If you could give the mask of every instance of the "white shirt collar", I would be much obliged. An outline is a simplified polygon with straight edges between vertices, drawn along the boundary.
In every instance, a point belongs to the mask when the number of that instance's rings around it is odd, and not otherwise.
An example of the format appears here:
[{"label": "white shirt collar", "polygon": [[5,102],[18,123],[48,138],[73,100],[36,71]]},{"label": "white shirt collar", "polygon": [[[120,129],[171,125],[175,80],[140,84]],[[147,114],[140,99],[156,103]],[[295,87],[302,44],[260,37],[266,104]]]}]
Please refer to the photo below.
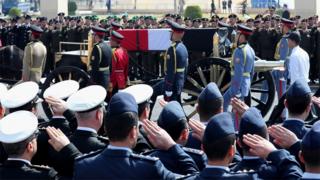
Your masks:
[{"label": "white shirt collar", "polygon": [[305,179],[303,178],[308,179],[320,179],[320,173],[312,173],[307,172],[303,173],[303,174],[302,178]]},{"label": "white shirt collar", "polygon": [[211,168],[222,169],[227,171],[231,171],[230,170],[229,168],[225,166],[221,166],[209,165],[207,163],[206,168]]},{"label": "white shirt collar", "polygon": [[97,131],[95,129],[87,127],[77,127],[77,130],[87,131],[95,133],[97,133]]},{"label": "white shirt collar", "polygon": [[20,161],[27,163],[29,165],[31,165],[31,162],[25,159],[17,158],[7,158],[7,160]]},{"label": "white shirt collar", "polygon": [[118,146],[108,145],[107,147],[108,149],[117,150],[124,150],[128,151],[132,153],[132,150],[130,148],[126,147],[122,147]]},{"label": "white shirt collar", "polygon": [[260,159],[260,157],[256,156],[243,156],[243,159],[251,160],[256,159]]}]

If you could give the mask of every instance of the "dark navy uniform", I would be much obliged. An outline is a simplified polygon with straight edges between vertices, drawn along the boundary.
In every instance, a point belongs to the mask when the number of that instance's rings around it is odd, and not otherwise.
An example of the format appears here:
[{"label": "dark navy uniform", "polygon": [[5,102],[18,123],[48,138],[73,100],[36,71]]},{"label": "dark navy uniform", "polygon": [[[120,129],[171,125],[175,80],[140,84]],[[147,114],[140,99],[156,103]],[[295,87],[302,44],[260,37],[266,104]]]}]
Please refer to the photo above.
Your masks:
[{"label": "dark navy uniform", "polygon": [[[188,66],[188,52],[185,46],[182,41],[173,42],[165,54],[164,64],[164,68],[165,76],[164,81],[160,82],[153,87],[154,93],[151,99],[154,103],[158,95],[163,95],[166,101],[176,100],[180,103],[181,101],[180,96],[182,92],[184,85],[185,80]],[[184,32],[185,28],[176,23],[170,21],[170,25],[174,33],[179,33]],[[154,107],[152,103],[151,109]]]},{"label": "dark navy uniform", "polygon": [[[103,86],[106,89],[108,89],[109,83],[110,71],[110,67],[112,56],[112,51],[110,47],[102,40],[101,41],[96,43],[93,48],[92,53],[91,60],[90,65],[91,63],[91,75],[93,79],[93,81],[99,85]],[[92,30],[96,33],[106,33],[106,30],[103,29],[98,27],[93,27]]]},{"label": "dark navy uniform", "polygon": [[[160,114],[157,122],[160,127],[167,131],[170,136],[177,142],[179,141],[183,132],[186,131],[188,126],[186,116],[180,104],[176,101],[171,101],[165,106]],[[166,151],[159,150],[155,150],[149,155],[154,156],[159,158],[166,168],[175,173],[180,174],[192,174],[193,172],[186,171],[186,169],[182,169],[179,165],[174,158],[172,158],[171,154]],[[192,163],[194,163],[197,169],[201,169],[205,168],[206,158],[204,154],[201,150],[199,150],[188,148],[183,148],[184,152],[189,155],[192,159]],[[183,145],[187,142],[186,138],[185,142],[181,142]]]},{"label": "dark navy uniform", "polygon": [[[299,97],[303,96],[303,97],[309,94],[311,94],[311,90],[307,82],[306,82],[302,79],[297,79],[289,88],[286,96],[295,97]],[[283,127],[284,127],[295,133],[298,138],[301,139],[302,139],[305,134],[309,129],[304,124],[304,120],[298,119],[286,119],[283,123]]]},{"label": "dark navy uniform", "polygon": [[[224,97],[224,111],[227,111],[232,97],[235,97],[236,95],[240,95],[240,98],[243,99],[249,95],[251,84],[251,80],[253,77],[254,69],[255,53],[254,51],[248,43],[244,43],[240,45],[239,45],[237,49],[234,51],[233,57],[231,63],[231,76],[232,76],[230,88],[225,93],[223,97]],[[249,28],[245,26],[239,25],[238,28],[241,33],[249,35],[253,33],[252,29]]]},{"label": "dark navy uniform", "polygon": [[98,134],[94,132],[82,130],[77,129],[74,133],[70,138],[70,141],[78,148],[80,152],[84,153],[88,153],[94,151],[105,148],[107,145],[106,143],[107,139],[104,140],[106,141],[101,141],[103,140],[102,137],[98,136]]},{"label": "dark navy uniform", "polygon": [[9,27],[7,33],[6,45],[17,45],[18,39],[18,29],[17,25],[16,25]]},{"label": "dark navy uniform", "polygon": [[30,42],[29,37],[30,25],[24,25],[26,24],[22,25],[18,28],[18,33],[19,35],[17,41],[17,45],[20,49],[24,49],[26,45]]},{"label": "dark navy uniform", "polygon": [[32,165],[24,161],[18,160],[8,160],[3,163],[5,164],[0,165],[0,179],[57,179],[58,177],[57,173],[54,169],[45,167],[43,167]]}]

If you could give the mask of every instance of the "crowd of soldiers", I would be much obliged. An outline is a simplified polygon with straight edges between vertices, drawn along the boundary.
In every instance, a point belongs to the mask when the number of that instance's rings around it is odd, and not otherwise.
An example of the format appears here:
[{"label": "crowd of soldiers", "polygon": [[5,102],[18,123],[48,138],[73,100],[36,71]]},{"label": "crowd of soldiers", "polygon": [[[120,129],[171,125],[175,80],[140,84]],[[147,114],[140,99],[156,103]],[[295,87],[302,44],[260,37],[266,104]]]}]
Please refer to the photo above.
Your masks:
[{"label": "crowd of soldiers", "polygon": [[[256,54],[268,60],[278,60],[281,55],[289,49],[297,49],[301,36],[295,32],[282,32],[286,29],[302,28],[302,33],[308,28],[305,20],[279,18],[270,8],[269,14],[256,17],[240,23],[235,14],[231,14],[227,19],[214,15],[211,20],[205,19],[192,20],[169,14],[159,22],[151,17],[135,17],[133,21],[124,16],[120,19],[113,17],[98,21],[97,17],[86,17],[84,21],[79,17],[64,17],[64,13],[59,13],[57,18],[48,22],[46,18],[42,17],[31,23],[33,42],[25,47],[39,42],[44,37],[43,43],[50,53],[53,46],[52,41],[55,32],[66,33],[61,38],[74,38],[71,42],[81,42],[92,29],[95,42],[91,58],[92,78],[96,84],[81,88],[78,82],[71,80],[62,81],[51,86],[43,92],[43,99],[39,98],[39,84],[26,80],[10,88],[0,83],[0,179],[172,179],[320,179],[320,123],[316,122],[310,127],[304,124],[309,115],[313,105],[320,107],[320,98],[313,97],[306,77],[291,78],[290,86],[283,97],[288,113],[282,124],[274,125],[268,127],[259,110],[254,107],[248,107],[243,101],[249,94]],[[188,28],[217,28],[222,26],[232,33],[236,31],[238,38],[231,62],[231,86],[223,96],[216,84],[212,82],[206,85],[197,98],[196,109],[200,120],[189,119],[181,106],[181,95],[188,66],[188,52],[182,40],[185,32]],[[126,50],[121,47],[121,41],[126,39],[117,31],[121,28],[156,28],[171,28],[171,45],[164,54],[164,79],[153,87],[144,84],[126,87],[127,64],[128,60]],[[36,107],[45,100],[54,115],[46,120],[39,119],[36,115],[40,112]],[[153,107],[160,95],[161,114],[154,120],[150,119]],[[308,21],[311,30],[317,31],[317,16]],[[102,40],[109,36],[112,49]],[[109,80],[117,91],[108,91]],[[295,60],[301,63],[299,57],[294,59],[290,56],[291,64]],[[288,45],[284,46],[280,39],[284,39]],[[230,104],[233,113],[227,112]],[[300,53],[293,52],[296,57]]]}]

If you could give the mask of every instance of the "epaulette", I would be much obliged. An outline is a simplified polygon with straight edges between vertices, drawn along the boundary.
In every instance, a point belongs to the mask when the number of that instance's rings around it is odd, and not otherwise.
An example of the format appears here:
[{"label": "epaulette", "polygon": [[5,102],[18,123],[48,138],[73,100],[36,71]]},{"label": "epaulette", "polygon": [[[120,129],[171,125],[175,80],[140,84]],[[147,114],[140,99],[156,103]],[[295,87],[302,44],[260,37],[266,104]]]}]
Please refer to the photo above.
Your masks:
[{"label": "epaulette", "polygon": [[191,177],[195,176],[199,174],[199,172],[198,172],[194,174],[180,175],[176,176],[176,178],[175,176],[176,180],[182,180],[187,179]]},{"label": "epaulette", "polygon": [[97,136],[97,138],[101,141],[106,144],[109,144],[109,138],[102,136]]},{"label": "epaulette", "polygon": [[156,157],[146,156],[137,154],[133,154],[133,152],[130,157],[131,157],[135,159],[143,160],[151,162],[155,162],[159,160],[160,159]]},{"label": "epaulette", "polygon": [[51,168],[47,166],[35,165],[30,165],[30,167],[31,167],[38,170],[47,170],[47,171],[51,170]]},{"label": "epaulette", "polygon": [[243,169],[245,170],[240,170],[236,172],[232,172],[232,174],[243,174],[241,173],[250,174],[256,173],[258,172],[252,169],[246,170],[248,169]]},{"label": "epaulette", "polygon": [[198,155],[202,155],[200,156],[204,155],[204,152],[200,150],[191,148],[183,147],[182,148],[185,152],[194,154]]},{"label": "epaulette", "polygon": [[228,167],[231,168],[235,167],[237,164],[236,162],[232,162],[234,163],[229,163]]},{"label": "epaulette", "polygon": [[31,42],[27,43],[27,45],[30,45],[34,43],[32,40]]},{"label": "epaulette", "polygon": [[91,157],[95,156],[99,154],[104,150],[102,149],[99,150],[90,152],[91,153],[85,154],[83,155],[75,158],[76,161],[78,161]]},{"label": "epaulette", "polygon": [[142,155],[147,156],[151,154],[157,150],[154,149],[141,153]]}]

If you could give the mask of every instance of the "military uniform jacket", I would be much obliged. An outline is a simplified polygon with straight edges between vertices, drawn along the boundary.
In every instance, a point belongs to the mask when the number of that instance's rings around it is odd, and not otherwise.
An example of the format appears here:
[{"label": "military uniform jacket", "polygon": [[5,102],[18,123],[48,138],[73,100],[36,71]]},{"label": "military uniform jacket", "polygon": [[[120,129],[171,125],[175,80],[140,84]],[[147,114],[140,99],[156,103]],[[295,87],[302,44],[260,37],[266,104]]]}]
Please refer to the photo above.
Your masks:
[{"label": "military uniform jacket", "polygon": [[41,167],[37,166],[30,165],[27,163],[22,161],[16,160],[8,160],[2,165],[0,165],[0,179],[58,179],[56,171],[50,168]]},{"label": "military uniform jacket", "polygon": [[303,121],[302,120],[292,119],[288,119],[284,121],[282,126],[293,132],[298,138],[298,139],[302,139],[304,136],[309,130],[309,128],[305,127],[305,125]]},{"label": "military uniform jacket", "polygon": [[18,39],[18,28],[19,27],[16,26],[8,28],[7,35],[6,45],[17,45]]},{"label": "military uniform jacket", "polygon": [[110,67],[112,54],[112,50],[111,49],[105,42],[101,41],[100,42],[95,44],[93,48],[91,59],[91,74],[93,79],[95,83],[102,85],[105,83],[100,81],[102,81],[102,78],[99,76],[103,76],[101,72],[105,72],[110,73]]},{"label": "military uniform jacket", "polygon": [[248,96],[250,90],[251,82],[252,76],[253,78],[254,68],[255,54],[253,50],[250,46],[249,44],[241,44],[235,51],[232,58],[231,65],[231,76],[232,74],[231,85],[230,89],[232,96],[234,96],[240,94],[242,98]]},{"label": "military uniform jacket", "polygon": [[169,48],[166,52],[164,62],[165,82],[164,87],[164,91],[176,93],[176,94],[180,94],[181,93],[184,86],[188,65],[188,52],[184,44],[180,41],[181,42],[174,42]]},{"label": "military uniform jacket", "polygon": [[[154,157],[158,157],[165,167],[169,170],[175,173],[180,174],[191,174],[195,172],[190,172],[180,168],[178,163],[176,161],[171,155],[171,154],[166,151],[165,151],[157,149],[147,153],[151,156]],[[181,147],[183,150],[191,159],[189,159],[190,163],[193,163],[196,165],[197,170],[199,170],[201,171],[205,166],[207,160],[205,155],[202,151],[195,149]]]},{"label": "military uniform jacket", "polygon": [[269,154],[266,161],[270,161],[270,165],[265,167],[261,166],[258,171],[240,172],[231,172],[226,169],[218,168],[214,168],[208,167],[203,170],[200,174],[187,179],[241,179],[245,180],[250,179],[299,179],[302,175],[302,171],[298,163],[293,156],[289,155],[291,154],[285,150],[278,150]]},{"label": "military uniform jacket", "polygon": [[112,49],[112,68],[111,73],[110,80],[113,86],[119,89],[123,89],[126,87],[127,83],[128,74],[129,62],[129,57],[127,52],[124,48],[120,47]]},{"label": "military uniform jacket", "polygon": [[24,81],[33,81],[38,83],[39,82],[43,72],[46,60],[47,50],[46,48],[41,41],[33,41],[29,43],[28,43],[24,50],[23,67],[23,71],[22,76]]},{"label": "military uniform jacket", "polygon": [[22,25],[18,28],[18,32],[19,36],[17,38],[17,45],[20,49],[24,49],[25,47],[29,42],[29,34],[30,26],[26,25]]},{"label": "military uniform jacket", "polygon": [[101,140],[101,138],[99,138],[98,134],[93,132],[81,130],[76,130],[73,135],[70,136],[70,140],[78,149],[81,153],[89,153],[93,151],[96,151],[100,149],[104,149],[107,145],[106,143]]},{"label": "military uniform jacket", "polygon": [[[176,175],[166,169],[158,158],[151,157],[140,155],[133,154],[131,151],[123,149],[113,149],[106,148],[102,152],[82,157],[76,160],[75,165],[74,179],[140,179],[175,179]],[[189,167],[189,164],[186,164],[183,162],[184,156],[182,156],[182,162],[181,161],[180,151],[182,151],[178,144],[169,149],[170,153],[174,154],[178,161],[182,163],[182,166]]]}]

